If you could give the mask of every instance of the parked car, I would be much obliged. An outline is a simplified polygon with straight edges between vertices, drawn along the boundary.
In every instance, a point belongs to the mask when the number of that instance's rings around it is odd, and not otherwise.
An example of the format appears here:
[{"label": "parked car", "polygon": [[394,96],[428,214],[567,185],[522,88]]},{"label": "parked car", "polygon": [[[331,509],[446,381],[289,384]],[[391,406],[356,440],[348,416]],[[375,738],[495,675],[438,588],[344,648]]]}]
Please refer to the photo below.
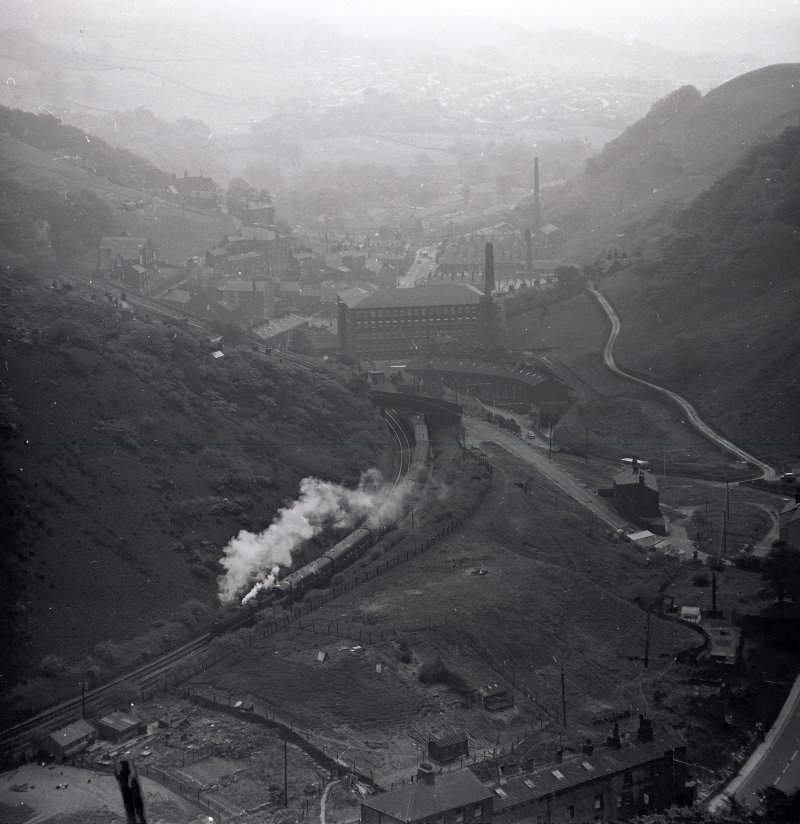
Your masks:
[{"label": "parked car", "polygon": [[536,438],[535,432],[531,430],[528,430],[526,434],[526,438],[530,440],[535,440]]}]

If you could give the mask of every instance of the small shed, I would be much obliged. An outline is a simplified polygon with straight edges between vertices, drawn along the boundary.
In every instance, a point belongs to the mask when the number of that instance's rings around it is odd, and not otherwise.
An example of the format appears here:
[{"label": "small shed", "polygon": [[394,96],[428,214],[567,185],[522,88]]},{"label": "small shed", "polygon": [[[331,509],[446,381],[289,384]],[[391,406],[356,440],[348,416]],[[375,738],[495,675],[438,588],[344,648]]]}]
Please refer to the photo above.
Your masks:
[{"label": "small shed", "polygon": [[693,623],[700,623],[701,619],[701,612],[700,607],[694,606],[682,606],[680,612],[680,619]]},{"label": "small shed", "polygon": [[96,728],[82,719],[48,734],[42,745],[42,749],[51,757],[61,760],[83,749],[93,742],[96,736]]},{"label": "small shed", "polygon": [[118,710],[98,720],[97,725],[98,735],[101,739],[116,743],[120,743],[145,734],[147,730],[147,724],[140,719],[132,715],[123,713]]},{"label": "small shed", "polygon": [[317,662],[322,663],[326,662],[329,657],[327,651],[323,650],[319,650],[317,654],[316,659]]},{"label": "small shed", "polygon": [[472,695],[473,704],[474,703],[489,711],[497,711],[514,706],[514,697],[512,692],[505,687],[497,684],[492,684],[481,688],[475,691]]},{"label": "small shed", "polygon": [[446,763],[461,757],[469,757],[469,750],[468,739],[465,733],[449,732],[441,732],[432,735],[428,741],[428,757],[440,764]]}]

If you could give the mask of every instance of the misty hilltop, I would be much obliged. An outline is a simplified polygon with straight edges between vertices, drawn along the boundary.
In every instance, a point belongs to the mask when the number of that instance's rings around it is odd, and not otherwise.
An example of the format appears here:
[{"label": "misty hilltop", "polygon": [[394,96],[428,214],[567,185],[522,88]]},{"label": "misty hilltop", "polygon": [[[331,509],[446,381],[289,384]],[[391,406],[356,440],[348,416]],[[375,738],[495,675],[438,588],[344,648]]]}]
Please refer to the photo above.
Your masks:
[{"label": "misty hilltop", "polygon": [[551,219],[574,233],[570,246],[576,255],[589,255],[603,239],[610,243],[623,236],[626,249],[631,253],[649,251],[648,243],[659,236],[671,214],[689,203],[731,169],[756,145],[774,139],[788,126],[800,123],[800,64],[783,64],[760,69],[733,79],[703,95],[693,86],[682,87],[656,103],[647,115],[608,143],[597,156],[588,161],[585,175],[557,202]]}]

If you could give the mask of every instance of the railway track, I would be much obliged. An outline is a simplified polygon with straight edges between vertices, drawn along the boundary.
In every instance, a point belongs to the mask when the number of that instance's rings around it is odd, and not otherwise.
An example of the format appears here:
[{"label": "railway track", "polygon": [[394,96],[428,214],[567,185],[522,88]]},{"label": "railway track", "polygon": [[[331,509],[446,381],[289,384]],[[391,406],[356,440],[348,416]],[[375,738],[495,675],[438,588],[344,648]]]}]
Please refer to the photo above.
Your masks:
[{"label": "railway track", "polygon": [[210,636],[206,633],[124,675],[118,677],[108,683],[86,691],[84,696],[70,699],[0,732],[0,751],[8,753],[22,748],[27,742],[32,731],[41,727],[55,729],[78,720],[82,717],[84,705],[87,712],[100,708],[109,694],[117,687],[128,684],[141,688],[179,662],[200,652],[209,644]]},{"label": "railway track", "polygon": [[[71,699],[0,732],[0,752],[8,754],[18,752],[29,744],[32,731],[38,728],[56,729],[80,719],[85,711],[89,713],[103,707],[104,699],[116,688],[123,685],[133,686],[140,691],[150,689],[160,681],[173,669],[205,650],[211,639],[209,632],[195,638],[124,675],[118,677],[106,684],[87,691],[83,696]],[[384,416],[390,431],[397,444],[399,458],[396,472],[389,495],[393,493],[409,469],[413,453],[413,444],[396,410],[386,409]]]}]

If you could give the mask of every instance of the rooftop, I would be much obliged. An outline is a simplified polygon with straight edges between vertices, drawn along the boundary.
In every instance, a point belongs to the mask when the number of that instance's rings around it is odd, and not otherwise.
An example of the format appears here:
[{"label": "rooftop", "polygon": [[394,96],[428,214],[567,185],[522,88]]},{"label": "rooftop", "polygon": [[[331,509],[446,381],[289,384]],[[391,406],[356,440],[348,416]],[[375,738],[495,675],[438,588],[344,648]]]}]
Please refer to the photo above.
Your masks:
[{"label": "rooftop", "polygon": [[481,802],[492,798],[492,792],[468,768],[448,773],[436,775],[434,784],[429,784],[422,780],[418,780],[406,786],[373,797],[363,802],[364,805],[403,822],[412,822],[432,816],[443,811]]},{"label": "rooftop", "polygon": [[119,732],[124,732],[142,723],[140,718],[125,714],[119,711],[116,711],[100,719],[98,723],[102,724]]},{"label": "rooftop", "polygon": [[614,486],[622,486],[643,483],[643,485],[652,490],[658,492],[658,487],[656,477],[653,473],[647,472],[635,472],[631,470],[624,470],[614,475]]},{"label": "rooftop", "polygon": [[95,727],[82,719],[50,733],[48,736],[62,746],[67,746],[95,733]]},{"label": "rooftop", "polygon": [[457,284],[459,285],[436,285],[402,289],[380,288],[358,299],[350,298],[349,291],[340,293],[340,298],[350,308],[364,309],[442,306],[457,305],[477,305],[483,296],[482,292],[473,286]]},{"label": "rooftop", "polygon": [[645,743],[638,742],[626,745],[619,749],[605,747],[597,750],[590,756],[579,754],[560,763],[554,763],[507,778],[503,788],[505,797],[496,797],[493,808],[496,813],[517,805],[591,781],[660,759],[667,753],[685,745],[676,735],[667,735]]}]

